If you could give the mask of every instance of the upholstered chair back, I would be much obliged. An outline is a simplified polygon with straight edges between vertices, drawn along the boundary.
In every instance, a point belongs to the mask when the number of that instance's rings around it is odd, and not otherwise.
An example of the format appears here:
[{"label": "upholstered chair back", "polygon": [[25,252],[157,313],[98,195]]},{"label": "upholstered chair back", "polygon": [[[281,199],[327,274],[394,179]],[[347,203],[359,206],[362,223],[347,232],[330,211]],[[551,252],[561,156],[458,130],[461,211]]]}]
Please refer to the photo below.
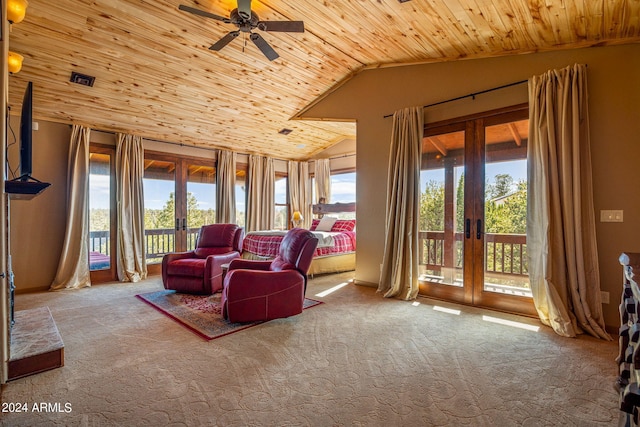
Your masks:
[{"label": "upholstered chair back", "polygon": [[271,271],[278,271],[294,269],[298,271],[305,276],[308,272],[318,241],[318,240],[310,231],[299,228],[295,228],[288,231],[281,243],[280,247],[279,254],[272,262],[270,268]]},{"label": "upholstered chair back", "polygon": [[210,255],[218,255],[234,251],[241,252],[243,233],[243,229],[235,224],[214,224],[201,227],[196,245],[195,256],[199,258],[205,258]]}]

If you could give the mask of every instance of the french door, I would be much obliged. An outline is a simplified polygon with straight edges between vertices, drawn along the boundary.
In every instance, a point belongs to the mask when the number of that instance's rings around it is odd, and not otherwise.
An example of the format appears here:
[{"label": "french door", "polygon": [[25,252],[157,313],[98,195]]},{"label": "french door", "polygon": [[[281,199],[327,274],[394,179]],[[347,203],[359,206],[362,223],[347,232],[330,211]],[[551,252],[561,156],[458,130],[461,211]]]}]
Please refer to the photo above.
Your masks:
[{"label": "french door", "polygon": [[96,144],[90,144],[89,174],[89,256],[90,278],[92,283],[111,281],[116,280],[116,231],[115,170],[115,151],[113,147]]},{"label": "french door", "polygon": [[427,296],[473,305],[535,316],[528,277],[526,246],[526,201],[527,181],[526,154],[528,135],[528,111],[526,105],[510,108],[428,126],[425,131],[421,174],[420,261],[420,293]]},{"label": "french door", "polygon": [[185,251],[194,249],[200,226],[215,223],[215,168],[213,160],[181,157],[145,151],[144,193],[145,217],[145,237],[146,255],[149,274],[160,273],[160,264],[163,256],[168,253]]}]

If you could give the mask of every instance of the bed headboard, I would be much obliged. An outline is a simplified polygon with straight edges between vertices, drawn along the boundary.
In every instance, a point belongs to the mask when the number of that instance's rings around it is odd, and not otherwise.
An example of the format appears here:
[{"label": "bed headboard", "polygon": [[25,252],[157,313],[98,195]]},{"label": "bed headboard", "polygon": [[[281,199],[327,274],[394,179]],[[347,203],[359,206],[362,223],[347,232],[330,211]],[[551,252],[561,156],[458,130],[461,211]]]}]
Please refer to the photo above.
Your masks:
[{"label": "bed headboard", "polygon": [[314,204],[312,208],[313,214],[320,215],[335,213],[352,212],[356,211],[356,202],[351,202],[349,203]]}]

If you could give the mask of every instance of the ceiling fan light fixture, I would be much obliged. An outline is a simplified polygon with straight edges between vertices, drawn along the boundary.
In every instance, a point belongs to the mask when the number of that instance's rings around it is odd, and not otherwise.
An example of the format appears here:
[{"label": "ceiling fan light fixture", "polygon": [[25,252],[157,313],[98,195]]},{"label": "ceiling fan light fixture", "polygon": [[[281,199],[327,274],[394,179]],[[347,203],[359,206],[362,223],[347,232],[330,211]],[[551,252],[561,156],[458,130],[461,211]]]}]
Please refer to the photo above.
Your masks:
[{"label": "ceiling fan light fixture", "polygon": [[24,18],[26,14],[26,10],[28,6],[28,0],[7,0],[7,7],[6,11],[7,15],[7,19],[10,23],[15,24],[20,23]]}]

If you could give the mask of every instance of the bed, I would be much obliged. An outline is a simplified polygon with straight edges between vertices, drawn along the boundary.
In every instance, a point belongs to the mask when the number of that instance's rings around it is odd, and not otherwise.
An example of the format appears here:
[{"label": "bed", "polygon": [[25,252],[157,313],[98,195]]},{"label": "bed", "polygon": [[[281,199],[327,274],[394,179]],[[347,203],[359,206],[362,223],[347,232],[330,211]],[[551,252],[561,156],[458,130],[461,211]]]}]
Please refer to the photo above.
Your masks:
[{"label": "bed", "polygon": [[106,269],[110,268],[110,256],[94,251],[90,251],[89,256],[90,270],[97,270]]},{"label": "bed", "polygon": [[[355,230],[355,219],[351,220],[336,219],[326,216],[322,219],[314,219],[310,228],[319,241],[309,272],[310,275],[332,273],[355,270],[356,235]],[[260,260],[271,259],[277,256],[281,241],[287,231],[268,230],[270,231],[258,231],[246,233],[243,243],[242,259],[256,259]],[[328,222],[333,222],[328,232],[326,226]]]}]

